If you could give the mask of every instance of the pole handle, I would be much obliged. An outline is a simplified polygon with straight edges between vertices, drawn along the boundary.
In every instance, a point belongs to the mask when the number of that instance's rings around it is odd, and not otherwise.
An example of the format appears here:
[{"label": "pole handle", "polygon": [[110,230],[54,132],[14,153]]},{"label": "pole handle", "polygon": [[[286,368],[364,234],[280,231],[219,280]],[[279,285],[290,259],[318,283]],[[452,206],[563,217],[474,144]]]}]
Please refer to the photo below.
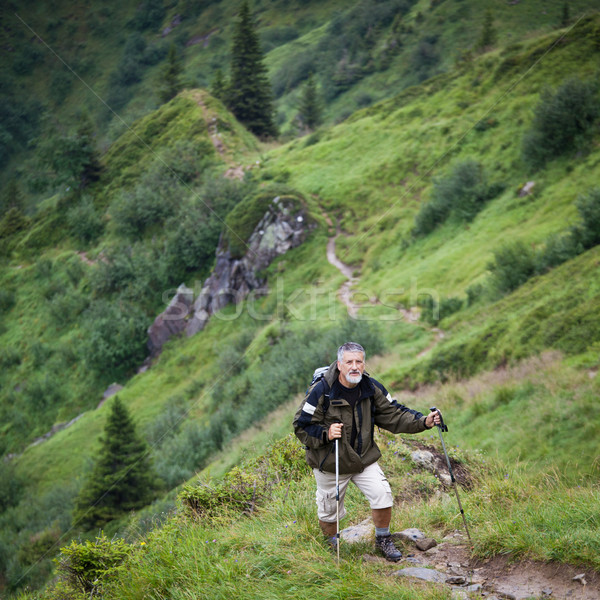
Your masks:
[{"label": "pole handle", "polygon": [[439,428],[441,432],[447,432],[448,428],[445,424],[442,415],[441,411],[437,408],[435,407],[431,407],[430,410],[432,412],[436,412],[439,414],[440,420],[440,424],[436,426]]}]

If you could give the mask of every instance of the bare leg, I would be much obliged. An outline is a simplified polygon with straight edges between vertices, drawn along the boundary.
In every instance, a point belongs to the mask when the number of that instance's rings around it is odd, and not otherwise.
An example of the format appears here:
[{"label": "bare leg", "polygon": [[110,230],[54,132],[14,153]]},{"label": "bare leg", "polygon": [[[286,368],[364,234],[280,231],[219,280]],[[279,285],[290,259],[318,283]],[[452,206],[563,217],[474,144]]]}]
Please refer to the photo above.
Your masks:
[{"label": "bare leg", "polygon": [[391,520],[392,511],[392,507],[381,509],[372,509],[372,516],[375,527],[382,528],[389,527]]},{"label": "bare leg", "polygon": [[332,537],[336,535],[337,529],[337,523],[335,522],[332,523],[319,520],[319,524],[324,534],[328,537]]}]

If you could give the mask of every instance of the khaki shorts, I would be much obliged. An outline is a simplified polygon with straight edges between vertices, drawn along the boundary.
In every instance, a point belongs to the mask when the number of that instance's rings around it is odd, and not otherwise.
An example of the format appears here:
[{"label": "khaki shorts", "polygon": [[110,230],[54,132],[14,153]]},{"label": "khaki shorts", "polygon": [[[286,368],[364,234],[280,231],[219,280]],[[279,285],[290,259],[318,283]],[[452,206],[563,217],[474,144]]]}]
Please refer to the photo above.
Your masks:
[{"label": "khaki shorts", "polygon": [[[352,481],[361,491],[369,502],[372,509],[382,509],[391,507],[393,503],[393,498],[390,486],[383,472],[376,462],[364,469],[361,473],[339,476],[339,481],[340,519],[345,516],[344,499],[349,482]],[[322,472],[317,469],[313,469],[317,484],[316,499],[318,510],[318,518],[325,522],[337,522],[336,482],[335,474]]]}]

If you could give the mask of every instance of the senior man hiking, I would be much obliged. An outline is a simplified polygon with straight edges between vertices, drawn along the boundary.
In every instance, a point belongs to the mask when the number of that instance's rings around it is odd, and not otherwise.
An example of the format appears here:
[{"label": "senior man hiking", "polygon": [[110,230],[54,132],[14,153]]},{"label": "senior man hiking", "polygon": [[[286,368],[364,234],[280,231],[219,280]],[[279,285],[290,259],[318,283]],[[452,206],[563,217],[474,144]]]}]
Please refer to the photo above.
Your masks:
[{"label": "senior man hiking", "polygon": [[[396,402],[382,384],[365,373],[365,351],[359,343],[347,342],[338,349],[337,361],[331,364],[325,375],[310,388],[293,421],[295,433],[305,446],[307,462],[313,469],[317,486],[316,497],[320,527],[333,546],[339,545],[338,520],[345,515],[343,501],[348,484],[351,480],[361,491],[370,503],[376,536],[376,545],[387,560],[394,562],[401,559],[402,553],[394,546],[389,527],[392,513],[393,497],[389,483],[377,462],[382,454],[374,440],[374,427],[378,426],[393,433],[416,433],[429,429],[440,423],[439,413],[433,412],[425,416]],[[338,472],[336,477],[336,455]]]}]

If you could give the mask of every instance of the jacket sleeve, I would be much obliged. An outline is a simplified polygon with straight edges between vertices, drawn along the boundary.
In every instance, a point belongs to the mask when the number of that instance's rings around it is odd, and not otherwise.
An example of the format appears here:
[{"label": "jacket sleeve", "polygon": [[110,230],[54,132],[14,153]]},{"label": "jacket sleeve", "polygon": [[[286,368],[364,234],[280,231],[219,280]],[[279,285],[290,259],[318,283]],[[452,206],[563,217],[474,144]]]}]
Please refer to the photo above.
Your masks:
[{"label": "jacket sleeve", "polygon": [[311,448],[319,448],[324,446],[328,443],[327,432],[327,428],[324,422],[323,403],[324,395],[324,387],[321,380],[310,389],[295,415],[293,423],[295,434],[306,447]]},{"label": "jacket sleeve", "polygon": [[376,391],[375,396],[375,416],[374,421],[377,426],[394,433],[417,433],[429,429],[425,424],[426,416],[419,412],[398,403],[390,394],[382,384],[375,380],[371,379]]}]

